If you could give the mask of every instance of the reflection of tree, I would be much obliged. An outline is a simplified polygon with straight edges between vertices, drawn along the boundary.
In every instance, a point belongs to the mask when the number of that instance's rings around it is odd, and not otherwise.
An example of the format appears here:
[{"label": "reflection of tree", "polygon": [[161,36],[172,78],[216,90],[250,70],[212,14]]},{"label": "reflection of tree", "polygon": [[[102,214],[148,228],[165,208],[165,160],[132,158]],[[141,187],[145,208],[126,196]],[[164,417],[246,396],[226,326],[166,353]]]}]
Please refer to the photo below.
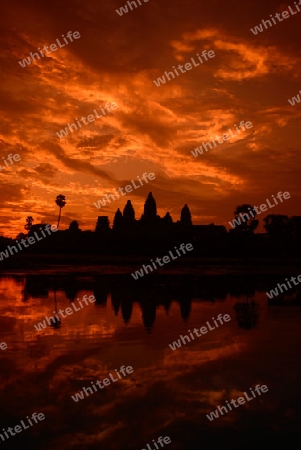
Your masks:
[{"label": "reflection of tree", "polygon": [[[54,321],[51,320],[51,324],[50,326],[55,329],[60,328],[61,324],[61,319],[56,317],[54,314]],[[54,288],[54,313],[57,314],[57,304],[56,295],[56,291]]]},{"label": "reflection of tree", "polygon": [[234,307],[236,314],[236,319],[238,322],[238,326],[245,329],[250,329],[254,328],[257,324],[259,316],[259,304],[254,301],[249,302],[247,298],[245,302],[237,302]]}]

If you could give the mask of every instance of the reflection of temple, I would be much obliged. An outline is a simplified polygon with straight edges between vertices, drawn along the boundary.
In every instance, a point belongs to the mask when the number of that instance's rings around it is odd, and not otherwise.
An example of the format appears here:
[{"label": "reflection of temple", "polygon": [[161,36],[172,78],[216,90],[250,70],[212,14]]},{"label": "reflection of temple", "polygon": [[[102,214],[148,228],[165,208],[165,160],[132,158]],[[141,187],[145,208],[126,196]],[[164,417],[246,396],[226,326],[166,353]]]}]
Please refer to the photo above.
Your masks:
[{"label": "reflection of temple", "polygon": [[110,290],[108,283],[108,280],[102,277],[98,279],[98,277],[96,277],[95,282],[94,295],[96,300],[95,301],[95,305],[97,305],[106,306],[107,302],[108,295]]},{"label": "reflection of temple", "polygon": [[125,299],[121,304],[121,313],[125,324],[129,323],[132,315],[133,305],[132,301],[128,300],[130,299]]},{"label": "reflection of temple", "polygon": [[[151,330],[159,314],[168,314],[171,304],[176,304],[183,320],[187,321],[191,313],[192,302],[224,302],[229,294],[233,297],[237,297],[238,301],[235,306],[236,316],[239,326],[248,329],[255,327],[258,321],[259,311],[257,303],[248,301],[242,301],[241,297],[249,297],[254,295],[256,286],[260,284],[256,277],[240,276],[205,276],[183,275],[179,276],[169,275],[162,275],[155,277],[146,277],[138,281],[132,280],[128,274],[118,274],[112,275],[99,274],[91,276],[80,277],[73,275],[52,276],[44,275],[26,275],[24,295],[28,302],[35,298],[51,298],[50,290],[54,292],[55,303],[50,312],[57,309],[55,293],[65,291],[65,296],[70,300],[76,294],[77,298],[85,293],[93,292],[97,301],[92,305],[97,308],[112,308],[116,316],[122,316],[124,324],[129,324],[135,310],[137,319],[137,306],[141,311],[141,319],[147,331]],[[285,298],[285,304],[297,305],[301,304],[301,294],[299,289],[289,304],[289,299]],[[76,316],[80,321],[80,313]],[[277,298],[278,304],[282,302]]]},{"label": "reflection of temple", "polygon": [[186,321],[187,321],[190,315],[191,311],[191,303],[193,295],[193,287],[191,281],[191,279],[185,277],[178,290],[177,299],[179,303],[180,307],[181,316],[185,322]]},{"label": "reflection of temple", "polygon": [[163,306],[166,314],[168,314],[172,301],[178,301],[180,305],[180,309],[183,320],[187,320],[189,316],[191,308],[191,298],[189,290],[186,290],[186,284],[181,291],[177,286],[170,285],[166,282],[159,281],[159,283],[155,283],[151,280],[144,280],[139,284],[133,282],[125,277],[119,276],[111,286],[111,295],[112,305],[115,315],[121,313],[124,323],[129,323],[131,318],[134,304],[139,304],[142,312],[142,320],[145,327],[149,332],[152,328],[156,319],[157,308],[161,305]]},{"label": "reflection of temple", "polygon": [[144,325],[148,332],[149,331],[150,331],[155,322],[157,305],[156,305],[155,301],[150,301],[146,298],[140,304],[142,312],[142,317]]}]

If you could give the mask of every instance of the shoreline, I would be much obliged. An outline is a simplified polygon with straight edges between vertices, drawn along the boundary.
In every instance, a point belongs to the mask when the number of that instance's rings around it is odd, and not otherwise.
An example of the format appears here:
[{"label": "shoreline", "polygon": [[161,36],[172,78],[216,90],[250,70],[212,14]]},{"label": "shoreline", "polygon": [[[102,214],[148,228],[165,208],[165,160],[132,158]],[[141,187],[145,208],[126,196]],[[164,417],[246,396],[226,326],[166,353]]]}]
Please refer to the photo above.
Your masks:
[{"label": "shoreline", "polygon": [[[6,264],[0,264],[0,275],[4,276],[12,274],[46,273],[113,274],[130,274],[138,268],[149,261],[150,255],[141,256],[131,255],[96,255],[64,254],[66,255],[19,254],[6,261]],[[158,268],[157,274],[150,274],[150,276],[187,274],[196,275],[230,275],[235,274],[266,275],[270,274],[293,275],[301,270],[301,259],[293,258],[272,259],[256,258],[248,258],[247,260],[242,258],[198,257],[188,257],[184,255],[170,265]]]}]

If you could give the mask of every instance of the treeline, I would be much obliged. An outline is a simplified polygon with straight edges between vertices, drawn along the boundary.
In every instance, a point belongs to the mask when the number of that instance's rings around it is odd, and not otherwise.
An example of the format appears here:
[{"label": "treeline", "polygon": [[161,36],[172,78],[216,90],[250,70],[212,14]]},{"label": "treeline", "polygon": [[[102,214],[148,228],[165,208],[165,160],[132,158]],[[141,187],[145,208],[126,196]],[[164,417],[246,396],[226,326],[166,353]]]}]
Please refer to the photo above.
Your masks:
[{"label": "treeline", "polygon": [[[73,222],[67,230],[59,230],[42,240],[21,251],[16,255],[11,255],[9,259],[15,258],[22,254],[55,254],[59,255],[68,254],[115,255],[155,255],[159,257],[180,244],[192,243],[194,250],[189,253],[189,257],[198,256],[243,257],[241,258],[258,257],[266,258],[291,256],[296,257],[300,256],[301,244],[301,223],[300,218],[282,219],[276,216],[267,220],[267,233],[254,233],[254,231],[238,227],[228,232],[225,227],[213,225],[203,226],[193,225],[184,227],[179,224],[152,226],[143,225],[137,221],[122,229],[101,228],[96,231],[82,231]],[[27,234],[20,234],[17,239],[27,239],[40,229],[44,224],[33,225]],[[0,251],[4,251],[8,245],[16,245],[16,240],[0,237]]]}]

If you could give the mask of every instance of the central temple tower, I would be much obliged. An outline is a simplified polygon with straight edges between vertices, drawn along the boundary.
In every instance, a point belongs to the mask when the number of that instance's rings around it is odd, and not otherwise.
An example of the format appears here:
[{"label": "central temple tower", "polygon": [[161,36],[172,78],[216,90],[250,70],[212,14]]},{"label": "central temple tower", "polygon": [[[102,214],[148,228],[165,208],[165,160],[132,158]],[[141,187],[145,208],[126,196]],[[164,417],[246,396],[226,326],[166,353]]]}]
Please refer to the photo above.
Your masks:
[{"label": "central temple tower", "polygon": [[144,220],[152,220],[156,219],[157,215],[157,211],[156,202],[152,194],[152,192],[150,192],[145,202],[144,207],[144,212],[143,216],[142,216]]}]

